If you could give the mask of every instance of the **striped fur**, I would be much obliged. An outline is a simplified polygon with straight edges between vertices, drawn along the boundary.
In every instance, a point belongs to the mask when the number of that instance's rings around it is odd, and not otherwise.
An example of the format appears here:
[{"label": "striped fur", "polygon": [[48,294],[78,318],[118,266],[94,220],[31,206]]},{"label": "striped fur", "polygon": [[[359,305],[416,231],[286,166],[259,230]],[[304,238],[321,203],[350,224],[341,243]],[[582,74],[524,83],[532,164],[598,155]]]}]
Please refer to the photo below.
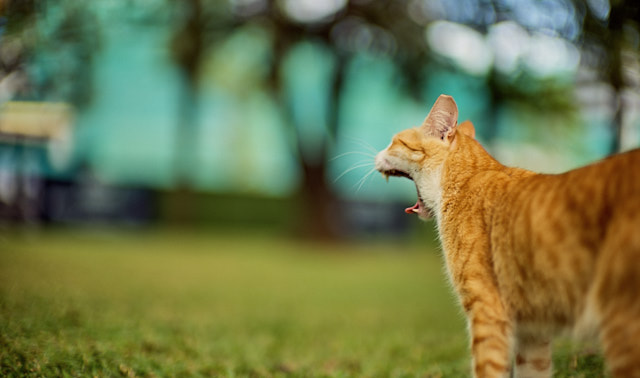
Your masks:
[{"label": "striped fur", "polygon": [[[491,157],[475,139],[475,132],[470,122],[457,125],[457,108],[452,98],[444,95],[438,99],[423,126],[403,131],[393,137],[392,144],[376,156],[376,168],[384,174],[407,173],[416,184],[420,200],[435,215],[449,276],[468,318],[474,376],[479,377],[507,377],[513,364],[515,377],[549,377],[552,371],[550,341],[560,332],[567,329],[592,330],[598,333],[611,374],[616,377],[640,377],[640,149],[614,156],[594,164],[558,175],[538,174],[521,169],[506,167]],[[422,217],[430,212],[419,212]]]}]

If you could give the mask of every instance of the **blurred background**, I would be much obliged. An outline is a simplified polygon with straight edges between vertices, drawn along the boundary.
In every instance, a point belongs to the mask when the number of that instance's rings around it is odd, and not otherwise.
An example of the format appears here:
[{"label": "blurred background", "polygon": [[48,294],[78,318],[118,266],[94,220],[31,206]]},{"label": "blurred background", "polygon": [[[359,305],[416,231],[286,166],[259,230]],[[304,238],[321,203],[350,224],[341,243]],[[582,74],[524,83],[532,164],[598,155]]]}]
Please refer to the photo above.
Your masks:
[{"label": "blurred background", "polygon": [[363,0],[148,0],[144,1],[2,0],[0,8],[0,220],[9,225],[83,225],[152,226],[160,224],[223,227],[260,227],[312,238],[331,239],[410,232],[417,222],[401,210],[415,200],[414,186],[405,179],[387,183],[371,171],[374,153],[386,146],[395,132],[421,123],[439,93],[452,94],[459,105],[460,120],[470,119],[476,126],[481,142],[503,163],[546,172],[560,172],[640,145],[639,5],[633,1],[583,0],[398,0],[382,2]]},{"label": "blurred background", "polygon": [[[420,124],[440,93],[454,96],[461,120],[472,120],[483,145],[503,163],[545,172],[561,172],[640,145],[640,2],[626,0],[0,0],[0,376],[404,376],[447,377],[468,376],[469,358],[465,322],[444,276],[434,227],[404,214],[403,209],[415,202],[415,187],[409,180],[393,179],[387,184],[373,169],[373,158],[398,131]],[[561,345],[553,363],[558,376],[602,377],[602,362],[592,348],[585,353]]]}]

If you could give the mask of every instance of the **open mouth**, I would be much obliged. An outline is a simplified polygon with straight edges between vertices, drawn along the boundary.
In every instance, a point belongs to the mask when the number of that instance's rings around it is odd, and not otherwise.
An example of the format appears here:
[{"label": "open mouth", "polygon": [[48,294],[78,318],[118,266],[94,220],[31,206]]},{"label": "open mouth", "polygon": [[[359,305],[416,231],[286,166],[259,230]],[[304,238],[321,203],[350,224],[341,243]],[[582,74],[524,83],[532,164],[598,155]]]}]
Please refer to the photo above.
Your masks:
[{"label": "open mouth", "polygon": [[[405,209],[405,213],[410,214],[416,214],[422,218],[426,219],[431,217],[431,211],[425,206],[424,202],[421,197],[417,184],[416,183],[417,199],[416,204],[412,206]],[[386,180],[390,177],[403,177],[415,182],[412,177],[408,173],[398,170],[393,169],[391,170],[382,171],[381,173]]]},{"label": "open mouth", "polygon": [[407,173],[399,170],[391,169],[393,170],[389,170],[381,172],[384,178],[388,181],[388,178],[392,176],[395,177],[404,177],[409,179],[413,181],[412,177]]}]

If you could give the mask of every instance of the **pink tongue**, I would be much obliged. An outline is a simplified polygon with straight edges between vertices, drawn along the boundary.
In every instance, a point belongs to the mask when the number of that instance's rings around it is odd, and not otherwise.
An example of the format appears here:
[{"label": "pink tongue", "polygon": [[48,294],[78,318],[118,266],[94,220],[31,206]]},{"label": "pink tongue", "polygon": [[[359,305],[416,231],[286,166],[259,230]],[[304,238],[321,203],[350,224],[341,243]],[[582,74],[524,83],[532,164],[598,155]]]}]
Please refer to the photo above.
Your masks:
[{"label": "pink tongue", "polygon": [[420,208],[419,201],[414,205],[414,206],[406,208],[405,211],[405,213],[410,214],[416,213],[419,209]]}]

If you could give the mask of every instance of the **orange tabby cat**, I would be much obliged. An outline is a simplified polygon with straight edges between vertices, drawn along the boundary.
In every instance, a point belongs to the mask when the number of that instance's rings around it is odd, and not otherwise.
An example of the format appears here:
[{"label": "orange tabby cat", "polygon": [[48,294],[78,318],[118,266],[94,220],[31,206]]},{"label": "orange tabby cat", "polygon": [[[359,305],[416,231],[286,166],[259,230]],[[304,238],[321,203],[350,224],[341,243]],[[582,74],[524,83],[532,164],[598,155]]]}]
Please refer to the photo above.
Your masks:
[{"label": "orange tabby cat", "polygon": [[614,156],[594,164],[562,174],[538,174],[522,169],[506,167],[491,157],[475,139],[475,130],[470,121],[457,125],[457,107],[452,97],[441,95],[421,126],[403,131],[394,136],[390,145],[376,156],[376,169],[386,176],[403,176],[415,181],[419,201],[405,211],[426,218],[434,214],[443,248],[448,274],[468,318],[474,374],[478,377],[503,377],[509,374],[512,358],[516,377],[547,377],[552,373],[550,341],[563,329],[592,329],[598,332],[609,369],[615,377],[640,377],[640,150]]}]

